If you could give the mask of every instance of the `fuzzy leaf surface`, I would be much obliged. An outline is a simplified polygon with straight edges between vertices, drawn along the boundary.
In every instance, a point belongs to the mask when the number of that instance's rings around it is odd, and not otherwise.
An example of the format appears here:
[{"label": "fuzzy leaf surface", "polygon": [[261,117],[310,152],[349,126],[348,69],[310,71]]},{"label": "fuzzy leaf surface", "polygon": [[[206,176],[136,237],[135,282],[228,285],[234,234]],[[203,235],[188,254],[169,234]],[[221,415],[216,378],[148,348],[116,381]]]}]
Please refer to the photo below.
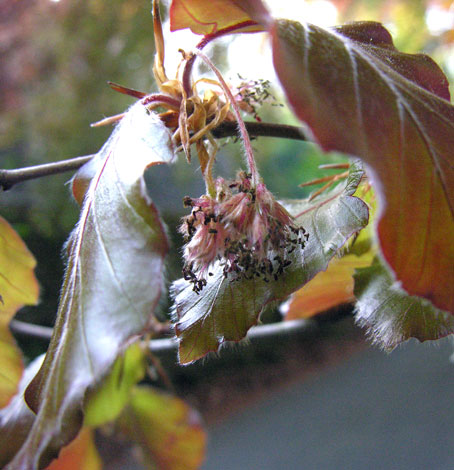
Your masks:
[{"label": "fuzzy leaf surface", "polygon": [[410,296],[395,283],[390,272],[378,259],[371,267],[357,270],[354,276],[355,282],[354,292],[357,299],[356,320],[359,325],[366,328],[373,341],[387,350],[391,350],[402,342],[410,338],[416,338],[421,341],[440,339],[454,332],[454,317],[449,313],[435,308],[430,302],[423,298],[414,296]]},{"label": "fuzzy leaf surface", "polygon": [[[246,22],[260,22],[269,17],[268,13],[260,0],[211,0],[208,2],[205,0],[172,0],[170,8],[170,23],[171,31],[190,28],[193,33],[205,35],[214,34],[222,30],[238,26]],[[248,24],[248,26],[235,29],[235,32],[242,32],[263,31],[264,27],[258,24],[252,25]]]},{"label": "fuzzy leaf surface", "polygon": [[309,125],[316,139],[325,150],[335,150],[360,157],[367,165],[379,199],[378,236],[382,254],[407,292],[430,299],[437,307],[454,313],[454,205],[454,108],[449,101],[448,83],[442,71],[428,56],[403,54],[394,48],[389,32],[379,23],[363,22],[328,30],[308,24],[302,24],[288,20],[277,20],[272,30],[273,58],[276,71],[297,116]]},{"label": "fuzzy leaf surface", "polygon": [[196,470],[200,468],[205,456],[206,437],[202,422],[199,414],[182,400],[152,388],[140,385],[133,390],[130,402],[120,419],[119,424],[124,433],[138,444],[147,469],[172,470]]},{"label": "fuzzy leaf surface", "polygon": [[0,217],[0,365],[0,408],[5,407],[15,394],[23,372],[22,355],[17,347],[8,327],[10,321],[18,310],[25,305],[34,305],[38,302],[39,286],[34,274],[34,270],[36,263],[35,259],[19,236],[6,220]]},{"label": "fuzzy leaf surface", "polygon": [[7,468],[29,470],[45,466],[56,456],[61,447],[75,437],[82,423],[82,405],[87,389],[95,386],[106,376],[117,357],[134,338],[146,331],[161,292],[163,261],[168,245],[163,226],[156,209],[147,195],[143,178],[145,168],[154,164],[172,161],[173,153],[168,132],[158,118],[149,112],[138,102],[128,112],[100,152],[104,159],[104,163],[93,178],[84,201],[79,222],[68,242],[68,262],[54,331],[46,358],[39,372],[25,392],[27,403],[37,416],[23,446]]},{"label": "fuzzy leaf surface", "polygon": [[351,236],[366,226],[368,221],[368,210],[366,204],[358,198],[352,196],[362,176],[362,171],[353,171],[347,184],[313,200],[294,201],[285,205],[288,211],[296,217],[296,223],[304,227],[309,234],[309,239],[305,249],[297,248],[287,257],[291,263],[276,281],[265,282],[263,278],[243,279],[235,280],[235,275],[224,276],[222,267],[217,263],[210,270],[214,275],[207,278],[207,284],[199,295],[192,290],[192,284],[182,279],[175,282],[171,289],[174,299],[174,316],[176,332],[179,342],[179,361],[183,364],[190,363],[219,348],[224,341],[238,341],[244,338],[249,328],[256,324],[259,316],[265,306],[270,302],[283,299],[312,279],[317,273],[326,269],[330,260]]}]

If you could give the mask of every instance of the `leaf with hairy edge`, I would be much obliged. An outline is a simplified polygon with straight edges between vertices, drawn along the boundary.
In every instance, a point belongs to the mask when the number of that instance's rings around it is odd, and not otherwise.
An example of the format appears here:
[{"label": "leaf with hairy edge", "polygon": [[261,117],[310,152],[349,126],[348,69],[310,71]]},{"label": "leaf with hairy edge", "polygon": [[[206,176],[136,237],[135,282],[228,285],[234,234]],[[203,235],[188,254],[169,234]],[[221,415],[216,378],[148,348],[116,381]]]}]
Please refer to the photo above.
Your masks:
[{"label": "leaf with hairy edge", "polygon": [[150,387],[140,386],[133,390],[130,403],[119,420],[120,429],[138,445],[141,452],[141,456],[146,468],[164,470],[194,470],[199,469],[205,457],[206,436],[199,414],[180,399],[164,393]]},{"label": "leaf with hairy edge", "polygon": [[371,267],[357,270],[354,276],[355,284],[354,293],[358,300],[356,310],[356,320],[359,325],[366,328],[373,341],[386,349],[391,350],[400,343],[410,338],[416,338],[421,341],[439,339],[450,334],[454,333],[454,317],[447,312],[437,309],[428,301],[420,297],[410,296],[394,281],[390,271],[377,259]]},{"label": "leaf with hairy edge", "polygon": [[[250,24],[252,20],[265,22],[269,15],[260,0],[211,0],[207,2],[206,0],[172,0],[170,8],[170,25],[171,31],[190,28],[193,33],[206,35],[215,34],[224,29],[232,29],[236,32],[250,32],[263,31],[264,27],[259,24]],[[243,27],[240,26],[245,22],[249,22]]]},{"label": "leaf with hairy edge", "polygon": [[165,231],[156,209],[147,195],[143,178],[145,168],[154,164],[172,161],[174,156],[169,133],[158,117],[151,114],[139,102],[130,109],[100,152],[104,157],[104,163],[91,182],[82,208],[80,220],[68,243],[69,260],[66,272],[53,336],[44,364],[25,392],[27,403],[38,414],[24,445],[7,468],[29,470],[44,466],[57,455],[60,448],[74,438],[81,426],[83,401],[87,390],[100,382],[110,369],[116,358],[134,338],[146,331],[161,293],[163,260],[168,248]]},{"label": "leaf with hairy edge", "polygon": [[315,137],[325,150],[336,150],[360,157],[368,166],[379,200],[378,235],[381,249],[384,257],[407,292],[430,299],[438,308],[454,312],[454,174],[454,107],[450,104],[447,80],[436,64],[428,56],[404,54],[395,49],[389,32],[379,23],[357,23],[330,30],[286,20],[276,20],[272,32],[274,65],[288,98],[298,117],[309,125]]},{"label": "leaf with hairy edge", "polygon": [[36,261],[22,240],[6,220],[0,217],[0,365],[0,408],[5,407],[15,394],[23,371],[22,357],[8,328],[9,322],[17,311],[24,305],[34,305],[38,302],[39,290],[38,283],[35,277],[34,272]]},{"label": "leaf with hairy edge", "polygon": [[296,223],[304,227],[309,234],[308,243],[302,251],[299,247],[287,255],[291,263],[276,281],[266,282],[261,278],[243,279],[236,280],[234,273],[224,277],[223,270],[218,261],[210,270],[214,275],[207,278],[207,284],[199,295],[191,289],[193,285],[181,278],[170,287],[174,298],[174,316],[176,332],[179,339],[179,362],[185,364],[197,360],[209,352],[214,351],[225,341],[239,341],[245,336],[249,328],[257,323],[258,318],[265,305],[272,301],[283,299],[309,281],[319,272],[326,269],[330,260],[351,236],[366,226],[368,222],[368,208],[360,199],[352,196],[363,174],[355,165],[347,184],[321,196],[310,202],[306,200],[286,204],[287,210],[296,217]]}]

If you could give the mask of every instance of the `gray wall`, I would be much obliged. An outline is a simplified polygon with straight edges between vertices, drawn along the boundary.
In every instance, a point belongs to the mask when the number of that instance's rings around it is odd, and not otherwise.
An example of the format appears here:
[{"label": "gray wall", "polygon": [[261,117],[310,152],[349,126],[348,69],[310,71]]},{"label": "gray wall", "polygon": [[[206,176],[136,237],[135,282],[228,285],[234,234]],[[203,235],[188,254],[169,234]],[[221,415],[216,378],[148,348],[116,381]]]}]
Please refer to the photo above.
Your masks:
[{"label": "gray wall", "polygon": [[449,358],[453,351],[452,342],[443,339],[437,346],[410,342],[388,355],[373,347],[359,352],[345,361],[284,389],[254,405],[231,416],[220,424],[211,426],[207,460],[203,470],[280,469],[327,470],[332,469],[372,470],[377,469],[446,470],[454,468],[454,367]]}]

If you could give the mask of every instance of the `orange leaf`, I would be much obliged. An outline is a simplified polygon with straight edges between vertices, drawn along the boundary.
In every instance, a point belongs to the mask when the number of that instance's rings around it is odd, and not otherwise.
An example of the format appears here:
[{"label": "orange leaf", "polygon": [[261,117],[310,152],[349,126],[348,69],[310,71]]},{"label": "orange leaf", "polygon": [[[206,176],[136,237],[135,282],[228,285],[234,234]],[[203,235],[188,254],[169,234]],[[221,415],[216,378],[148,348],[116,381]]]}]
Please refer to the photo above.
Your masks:
[{"label": "orange leaf", "polygon": [[369,22],[353,24],[330,31],[311,25],[278,19],[272,32],[274,64],[291,104],[299,118],[308,124],[317,140],[325,150],[336,150],[360,157],[369,165],[370,173],[379,198],[378,236],[382,253],[405,290],[410,294],[427,298],[438,308],[454,313],[454,167],[453,160],[454,138],[454,108],[449,101],[448,81],[439,68],[428,56],[403,54],[394,47],[389,33],[381,24]]},{"label": "orange leaf", "polygon": [[374,251],[370,251],[361,256],[353,254],[349,254],[331,261],[326,271],[318,273],[313,280],[295,293],[287,304],[285,320],[291,320],[301,318],[309,318],[316,314],[327,310],[341,304],[353,302],[356,299],[353,293],[354,285],[353,275],[356,268],[369,267],[371,264],[375,255]]},{"label": "orange leaf", "polygon": [[75,440],[62,450],[57,460],[53,461],[47,470],[101,470],[102,464],[94,442],[94,430],[87,428],[83,428]]},{"label": "orange leaf", "polygon": [[164,393],[150,387],[140,386],[133,391],[130,404],[120,419],[120,425],[123,431],[135,441],[140,447],[144,460],[149,467],[161,470],[195,470],[200,468],[205,456],[206,437],[199,414],[180,399]]},{"label": "orange leaf", "polygon": [[248,32],[263,31],[263,27],[256,22],[268,20],[269,14],[260,0],[245,0],[241,1],[229,0],[173,0],[170,7],[170,26],[172,31],[188,28],[195,34],[210,35],[219,33],[222,30],[231,29],[237,32]]},{"label": "orange leaf", "polygon": [[19,236],[4,218],[0,217],[0,353],[0,408],[6,406],[15,393],[23,371],[22,358],[8,327],[10,321],[14,315],[22,306],[37,304],[39,292],[38,284],[34,275],[35,259]]}]

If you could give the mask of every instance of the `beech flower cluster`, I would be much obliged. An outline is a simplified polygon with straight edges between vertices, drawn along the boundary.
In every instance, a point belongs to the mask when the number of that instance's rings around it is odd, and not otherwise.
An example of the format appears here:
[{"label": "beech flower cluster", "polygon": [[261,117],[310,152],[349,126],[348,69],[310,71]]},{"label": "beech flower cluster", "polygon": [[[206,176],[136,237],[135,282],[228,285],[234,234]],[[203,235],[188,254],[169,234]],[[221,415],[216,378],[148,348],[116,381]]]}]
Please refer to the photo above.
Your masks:
[{"label": "beech flower cluster", "polygon": [[255,276],[261,278],[266,282],[277,279],[291,263],[288,255],[298,247],[304,248],[309,236],[305,229],[296,225],[292,217],[281,204],[277,202],[263,182],[253,186],[250,174],[241,171],[234,181],[228,182],[221,178],[216,179],[216,199],[206,195],[199,198],[186,197],[184,201],[185,205],[192,208],[191,214],[183,218],[179,231],[184,235],[186,243],[184,250],[185,264],[183,270],[184,278],[194,284],[194,291],[199,293],[207,282],[207,277],[214,274],[209,270],[217,260],[221,264],[225,278],[232,272],[232,280],[243,278],[251,280]]}]

